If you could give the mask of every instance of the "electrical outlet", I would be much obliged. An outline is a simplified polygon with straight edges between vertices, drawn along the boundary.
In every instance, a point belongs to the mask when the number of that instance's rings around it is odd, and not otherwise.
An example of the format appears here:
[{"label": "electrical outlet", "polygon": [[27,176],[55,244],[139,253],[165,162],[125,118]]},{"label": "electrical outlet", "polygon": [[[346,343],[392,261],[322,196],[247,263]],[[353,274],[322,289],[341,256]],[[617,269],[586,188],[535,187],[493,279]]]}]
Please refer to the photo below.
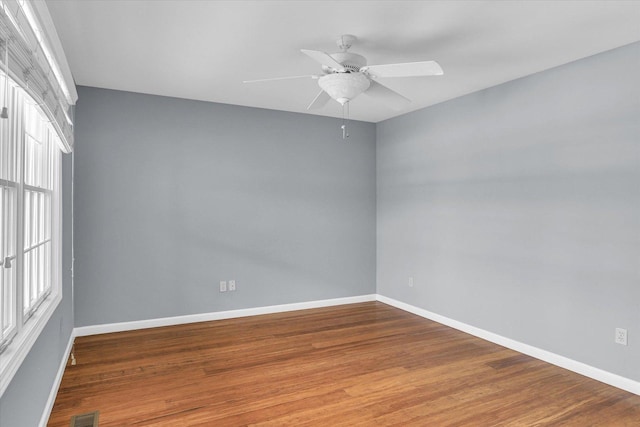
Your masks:
[{"label": "electrical outlet", "polygon": [[413,278],[412,276],[408,278],[408,286],[410,287],[414,287],[414,276]]},{"label": "electrical outlet", "polygon": [[220,292],[226,292],[227,290],[227,282],[225,281],[220,281]]},{"label": "electrical outlet", "polygon": [[622,328],[616,328],[615,331],[615,343],[627,346],[627,330]]},{"label": "electrical outlet", "polygon": [[236,289],[236,281],[234,280],[230,280],[228,283],[228,290],[231,291],[235,291]]}]

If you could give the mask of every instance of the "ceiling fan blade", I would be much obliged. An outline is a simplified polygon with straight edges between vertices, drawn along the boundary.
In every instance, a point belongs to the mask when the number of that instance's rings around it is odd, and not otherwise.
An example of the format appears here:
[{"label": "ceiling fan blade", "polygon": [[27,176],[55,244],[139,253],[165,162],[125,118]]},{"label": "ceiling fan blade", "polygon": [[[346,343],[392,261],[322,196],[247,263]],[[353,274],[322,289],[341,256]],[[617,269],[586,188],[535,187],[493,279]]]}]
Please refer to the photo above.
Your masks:
[{"label": "ceiling fan blade", "polygon": [[243,81],[243,83],[247,83],[266,82],[271,81],[286,80],[291,79],[308,78],[317,79],[321,76],[315,75],[301,75],[299,76],[292,76],[280,77],[263,79],[251,80],[247,80]]},{"label": "ceiling fan blade", "polygon": [[405,77],[442,75],[443,71],[440,65],[435,61],[421,61],[423,62],[401,63],[365,66],[360,69],[361,72],[365,72],[370,75],[376,77]]},{"label": "ceiling fan blade", "polygon": [[319,94],[315,97],[311,104],[307,107],[307,110],[316,109],[323,107],[331,98],[330,97],[324,90],[321,90]]},{"label": "ceiling fan blade", "polygon": [[409,104],[411,100],[374,80],[371,80],[369,88],[363,93],[381,102],[395,110],[401,110]]},{"label": "ceiling fan blade", "polygon": [[344,70],[344,66],[338,62],[332,57],[328,54],[326,52],[313,50],[301,49],[301,52],[305,54],[313,59],[322,65],[324,65],[337,70]]}]

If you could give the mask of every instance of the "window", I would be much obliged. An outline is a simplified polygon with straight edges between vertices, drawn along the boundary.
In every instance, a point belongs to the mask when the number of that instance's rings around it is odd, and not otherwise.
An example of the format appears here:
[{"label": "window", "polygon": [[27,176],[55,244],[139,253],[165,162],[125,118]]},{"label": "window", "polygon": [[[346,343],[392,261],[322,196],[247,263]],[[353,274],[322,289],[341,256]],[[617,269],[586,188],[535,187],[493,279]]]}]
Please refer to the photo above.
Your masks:
[{"label": "window", "polygon": [[61,298],[60,187],[60,141],[55,131],[38,105],[28,94],[11,80],[5,90],[5,77],[0,75],[0,102],[6,99],[9,117],[0,120],[0,396],[4,390]]}]

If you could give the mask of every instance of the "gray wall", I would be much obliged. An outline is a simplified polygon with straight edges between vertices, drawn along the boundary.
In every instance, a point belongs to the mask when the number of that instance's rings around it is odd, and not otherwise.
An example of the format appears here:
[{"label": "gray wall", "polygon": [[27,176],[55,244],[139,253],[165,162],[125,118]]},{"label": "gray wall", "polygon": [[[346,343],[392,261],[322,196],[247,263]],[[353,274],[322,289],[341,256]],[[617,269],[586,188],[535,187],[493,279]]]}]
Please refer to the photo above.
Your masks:
[{"label": "gray wall", "polygon": [[[76,326],[93,325],[369,294],[375,293],[375,124],[352,122],[348,143],[341,139],[340,120],[305,115],[92,88],[80,87],[76,118],[75,244]],[[218,293],[219,280],[236,279],[238,290],[234,293]]]},{"label": "gray wall", "polygon": [[[640,44],[637,43],[380,123],[377,128],[377,284],[379,293],[495,333],[640,381],[640,162]],[[629,346],[614,345],[615,327],[628,328]],[[415,276],[415,287],[408,287],[408,276]]]},{"label": "gray wall", "polygon": [[61,361],[67,357],[65,353],[71,334],[73,322],[71,267],[71,155],[63,155],[63,183],[62,187],[63,207],[63,268],[62,272],[63,286],[63,299],[38,338],[7,389],[0,399],[0,427],[28,427],[37,426],[43,413]]}]

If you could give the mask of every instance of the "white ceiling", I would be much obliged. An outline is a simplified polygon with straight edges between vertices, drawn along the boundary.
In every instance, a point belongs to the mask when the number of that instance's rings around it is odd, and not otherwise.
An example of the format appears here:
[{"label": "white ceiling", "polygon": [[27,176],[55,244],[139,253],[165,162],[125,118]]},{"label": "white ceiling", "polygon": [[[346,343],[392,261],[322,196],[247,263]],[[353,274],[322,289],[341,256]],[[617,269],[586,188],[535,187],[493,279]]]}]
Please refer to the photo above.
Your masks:
[{"label": "white ceiling", "polygon": [[[338,52],[335,40],[340,34],[354,34],[360,38],[351,51],[367,56],[369,64],[438,60],[444,70],[445,76],[378,80],[414,101],[404,111],[395,111],[366,97],[359,97],[351,102],[350,117],[357,120],[376,122],[640,40],[640,1],[261,1],[123,0],[119,1],[81,0],[47,0],[47,4],[77,84],[112,89],[296,112],[307,112],[306,107],[319,91],[316,80],[302,79],[243,85],[242,80],[320,73],[320,66],[300,52],[301,48]],[[342,111],[338,103],[332,101],[314,114],[341,117]]]}]

